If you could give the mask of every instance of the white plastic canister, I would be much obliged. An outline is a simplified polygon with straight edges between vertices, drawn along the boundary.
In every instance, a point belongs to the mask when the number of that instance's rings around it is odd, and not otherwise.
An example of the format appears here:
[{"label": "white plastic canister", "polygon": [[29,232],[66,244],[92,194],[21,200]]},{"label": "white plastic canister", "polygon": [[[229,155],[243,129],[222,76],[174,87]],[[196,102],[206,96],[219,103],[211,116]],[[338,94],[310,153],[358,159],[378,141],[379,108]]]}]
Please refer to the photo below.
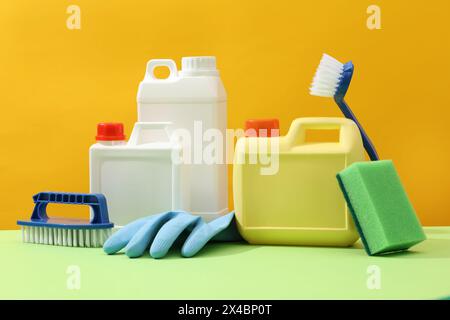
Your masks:
[{"label": "white plastic canister", "polygon": [[[178,71],[175,61],[168,59],[155,59],[148,62],[144,80],[140,84],[137,97],[138,109],[138,121],[153,122],[170,121],[169,131],[170,135],[185,130],[190,136],[190,144],[183,144],[189,151],[189,156],[183,156],[184,166],[189,174],[189,187],[186,204],[183,209],[202,216],[208,221],[220,215],[228,212],[228,192],[225,133],[227,122],[227,96],[216,66],[216,57],[183,57],[182,62],[182,69]],[[213,159],[207,159],[211,144],[216,142],[218,135],[209,129],[218,130],[221,136],[221,155]],[[171,73],[164,79],[155,78],[154,71],[156,67],[167,67]]]},{"label": "white plastic canister", "polygon": [[[115,123],[104,123],[98,125],[97,143],[90,147],[90,192],[104,194],[107,199],[110,220],[118,226],[122,226],[137,219],[152,214],[179,209],[183,206],[183,190],[187,190],[183,183],[181,167],[172,161],[172,153],[178,147],[169,141],[167,130],[168,123],[152,123],[136,122],[129,141],[125,142],[122,125]],[[122,133],[116,131],[122,127]]]}]

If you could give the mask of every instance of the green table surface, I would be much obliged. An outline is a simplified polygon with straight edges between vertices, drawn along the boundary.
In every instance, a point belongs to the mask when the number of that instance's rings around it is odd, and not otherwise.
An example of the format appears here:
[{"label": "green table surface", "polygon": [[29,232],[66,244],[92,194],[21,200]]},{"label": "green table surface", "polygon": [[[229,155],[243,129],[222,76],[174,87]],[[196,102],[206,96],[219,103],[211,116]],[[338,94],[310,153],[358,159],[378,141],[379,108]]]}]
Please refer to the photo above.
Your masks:
[{"label": "green table surface", "polygon": [[[408,252],[379,257],[368,257],[358,241],[352,248],[265,246],[250,245],[243,243],[211,243],[194,258],[182,258],[177,250],[172,250],[166,258],[155,260],[147,255],[137,259],[130,259],[123,254],[108,256],[100,249],[63,247],[22,243],[20,231],[0,231],[0,247],[2,254],[0,266],[0,299],[223,299],[438,299],[450,296],[450,227],[427,227],[426,231],[428,239]],[[379,270],[380,289],[367,287]]]}]

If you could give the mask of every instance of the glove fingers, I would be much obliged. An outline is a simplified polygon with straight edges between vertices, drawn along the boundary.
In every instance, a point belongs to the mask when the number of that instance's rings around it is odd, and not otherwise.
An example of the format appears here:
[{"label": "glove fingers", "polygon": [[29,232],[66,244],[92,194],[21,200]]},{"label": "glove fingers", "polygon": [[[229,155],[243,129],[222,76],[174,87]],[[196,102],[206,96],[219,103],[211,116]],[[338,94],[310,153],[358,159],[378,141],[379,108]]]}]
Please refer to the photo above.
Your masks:
[{"label": "glove fingers", "polygon": [[234,211],[216,219],[209,223],[199,224],[192,232],[184,244],[181,251],[183,257],[192,257],[205,246],[208,241],[216,235],[228,227],[233,220],[234,216]]},{"label": "glove fingers", "polygon": [[174,218],[163,225],[157,234],[150,248],[150,255],[154,258],[161,258],[165,256],[175,241],[178,237],[187,227],[200,221],[200,217],[194,216],[187,214],[181,213]]},{"label": "glove fingers", "polygon": [[242,241],[244,240],[240,234],[237,225],[236,219],[233,210],[233,212],[229,213],[229,215],[233,217],[232,218],[227,227],[215,235],[211,240],[214,241],[228,242],[235,241]]},{"label": "glove fingers", "polygon": [[135,234],[128,243],[125,248],[125,253],[128,257],[133,258],[142,256],[144,252],[151,242],[155,236],[161,226],[173,217],[174,213],[170,212],[165,212],[167,213],[159,214],[152,219],[148,220]]},{"label": "glove fingers", "polygon": [[113,254],[119,251],[126,246],[131,239],[134,235],[148,220],[153,218],[153,216],[141,218],[128,224],[120,229],[107,239],[103,246],[104,252],[108,254]]}]

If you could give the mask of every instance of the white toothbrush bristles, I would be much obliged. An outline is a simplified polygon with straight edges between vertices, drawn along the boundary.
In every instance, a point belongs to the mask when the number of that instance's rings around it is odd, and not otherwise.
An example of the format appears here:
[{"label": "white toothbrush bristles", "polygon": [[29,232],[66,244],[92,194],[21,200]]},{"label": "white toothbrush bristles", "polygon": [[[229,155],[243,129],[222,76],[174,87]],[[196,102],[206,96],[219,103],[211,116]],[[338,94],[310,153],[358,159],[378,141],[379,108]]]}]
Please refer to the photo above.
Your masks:
[{"label": "white toothbrush bristles", "polygon": [[344,64],[340,62],[334,58],[324,53],[316,72],[311,85],[310,90],[311,95],[326,97],[333,97],[336,93],[341,77],[343,73]]},{"label": "white toothbrush bristles", "polygon": [[112,229],[76,229],[54,228],[42,227],[26,226],[22,226],[22,240],[26,243],[32,243],[63,246],[82,247],[102,247],[104,243],[112,233]]}]

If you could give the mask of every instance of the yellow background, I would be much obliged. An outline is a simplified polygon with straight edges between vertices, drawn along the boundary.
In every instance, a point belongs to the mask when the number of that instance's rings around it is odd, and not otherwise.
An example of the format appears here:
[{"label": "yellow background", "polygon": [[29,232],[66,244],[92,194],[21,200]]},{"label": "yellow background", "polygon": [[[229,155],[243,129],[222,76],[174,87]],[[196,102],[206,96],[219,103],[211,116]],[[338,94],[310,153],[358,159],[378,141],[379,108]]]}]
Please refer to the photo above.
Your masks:
[{"label": "yellow background", "polygon": [[[450,225],[450,85],[450,46],[449,1],[316,0],[312,1],[214,0],[115,1],[111,0],[35,1],[1,0],[0,5],[0,92],[1,117],[0,134],[2,141],[0,162],[1,184],[0,228],[14,228],[16,219],[29,217],[33,204],[30,196],[41,190],[76,191],[88,192],[88,148],[94,141],[97,121],[124,121],[128,136],[136,117],[136,95],[138,83],[143,77],[147,60],[151,58],[173,58],[179,62],[183,55],[215,55],[229,96],[228,112],[230,128],[241,127],[247,118],[278,117],[284,134],[293,118],[305,116],[341,116],[333,100],[309,96],[308,89],[322,53],[326,52],[343,61],[352,59],[356,66],[356,73],[346,99],[371,136],[383,158],[393,159],[421,221],[426,225]],[[367,7],[371,4],[380,5],[382,12],[382,30],[370,30],[366,27]],[[81,30],[69,30],[66,26],[66,9],[71,3],[81,7]]]}]

